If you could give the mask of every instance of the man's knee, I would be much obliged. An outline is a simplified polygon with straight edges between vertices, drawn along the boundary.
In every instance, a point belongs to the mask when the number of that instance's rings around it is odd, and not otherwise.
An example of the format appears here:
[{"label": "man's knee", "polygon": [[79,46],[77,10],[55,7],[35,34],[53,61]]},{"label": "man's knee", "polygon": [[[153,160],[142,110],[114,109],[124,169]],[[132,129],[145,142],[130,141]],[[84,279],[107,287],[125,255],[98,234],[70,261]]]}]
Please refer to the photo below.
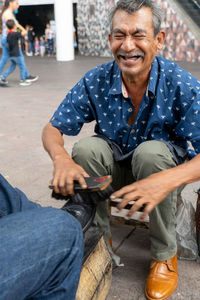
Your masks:
[{"label": "man's knee", "polygon": [[85,161],[96,158],[97,160],[104,155],[104,153],[108,151],[108,150],[111,151],[108,144],[103,140],[99,138],[95,137],[86,137],[77,142],[74,146],[72,152],[72,158],[78,163],[80,163],[82,160],[83,162]]},{"label": "man's knee", "polygon": [[162,142],[158,141],[149,141],[142,143],[138,146],[134,152],[132,160],[132,166],[134,175],[137,179],[138,173],[142,173],[146,176],[147,176],[153,173],[176,166],[173,156],[166,144]]},{"label": "man's knee", "polygon": [[81,157],[87,158],[93,150],[93,140],[91,141],[90,142],[91,138],[89,137],[85,137],[87,138],[84,138],[75,143],[72,150],[72,157],[75,158],[80,156]]},{"label": "man's knee", "polygon": [[165,143],[158,141],[148,141],[140,144],[136,149],[133,155],[133,159],[136,159],[146,163],[153,163],[159,160],[167,160],[171,162],[173,162],[173,157],[169,149]]}]

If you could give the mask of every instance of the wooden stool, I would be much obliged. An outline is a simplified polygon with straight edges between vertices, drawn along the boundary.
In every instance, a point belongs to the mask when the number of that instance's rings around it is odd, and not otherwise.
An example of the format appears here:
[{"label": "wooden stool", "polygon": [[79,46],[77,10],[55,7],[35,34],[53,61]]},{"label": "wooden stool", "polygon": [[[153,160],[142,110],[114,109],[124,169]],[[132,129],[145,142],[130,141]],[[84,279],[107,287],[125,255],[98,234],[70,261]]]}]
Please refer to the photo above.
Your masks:
[{"label": "wooden stool", "polygon": [[76,296],[76,300],[105,300],[109,291],[111,283],[112,273],[112,259],[109,252],[102,233],[98,227],[90,227],[86,233],[84,238],[85,242],[84,260],[81,273],[79,284]]}]

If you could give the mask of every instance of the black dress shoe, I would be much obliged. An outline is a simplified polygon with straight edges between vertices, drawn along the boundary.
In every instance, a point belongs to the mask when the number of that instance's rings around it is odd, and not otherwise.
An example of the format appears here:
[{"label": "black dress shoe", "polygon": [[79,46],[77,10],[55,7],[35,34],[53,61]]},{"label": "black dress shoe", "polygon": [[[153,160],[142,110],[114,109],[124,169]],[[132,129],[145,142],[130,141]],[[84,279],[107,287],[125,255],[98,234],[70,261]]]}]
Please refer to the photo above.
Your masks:
[{"label": "black dress shoe", "polygon": [[75,191],[75,195],[73,196],[64,196],[60,194],[56,194],[53,190],[52,195],[52,197],[57,199],[66,200],[67,200],[66,204],[61,208],[65,211],[66,211],[75,217],[80,223],[84,232],[86,232],[89,227],[92,223],[95,216],[96,210],[96,208],[99,202],[104,201],[110,197],[110,196],[113,192],[113,188],[109,184],[105,189],[101,190],[93,191],[89,189]]}]

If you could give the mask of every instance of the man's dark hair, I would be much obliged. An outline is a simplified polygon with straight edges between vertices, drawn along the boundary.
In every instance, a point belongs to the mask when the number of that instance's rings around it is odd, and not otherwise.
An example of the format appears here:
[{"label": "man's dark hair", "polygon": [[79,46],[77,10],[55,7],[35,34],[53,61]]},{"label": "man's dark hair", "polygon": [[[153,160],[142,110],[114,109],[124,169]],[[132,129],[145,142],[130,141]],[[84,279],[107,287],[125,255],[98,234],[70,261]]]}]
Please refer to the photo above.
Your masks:
[{"label": "man's dark hair", "polygon": [[13,29],[15,25],[15,23],[13,19],[10,19],[6,21],[6,25],[9,30]]},{"label": "man's dark hair", "polygon": [[111,9],[109,19],[110,27],[110,31],[112,34],[113,24],[113,18],[115,14],[118,10],[122,10],[130,14],[135,13],[133,12],[137,11],[143,7],[147,7],[151,9],[152,13],[152,19],[154,31],[154,36],[155,36],[160,32],[162,19],[163,12],[159,5],[153,1],[151,0],[119,0],[115,6]]}]

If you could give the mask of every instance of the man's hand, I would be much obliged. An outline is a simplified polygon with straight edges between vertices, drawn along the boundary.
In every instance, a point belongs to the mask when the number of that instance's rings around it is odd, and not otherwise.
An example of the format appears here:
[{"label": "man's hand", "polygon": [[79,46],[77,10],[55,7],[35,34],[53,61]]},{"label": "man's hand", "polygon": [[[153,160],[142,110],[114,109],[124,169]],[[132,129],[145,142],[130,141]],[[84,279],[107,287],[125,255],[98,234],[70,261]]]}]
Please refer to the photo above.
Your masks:
[{"label": "man's hand", "polygon": [[133,183],[124,187],[111,195],[111,199],[113,200],[116,198],[122,198],[122,200],[118,207],[119,210],[123,209],[130,201],[136,201],[132,206],[125,218],[130,219],[133,214],[137,211],[144,205],[145,207],[142,215],[140,220],[144,220],[145,218],[154,208],[157,205],[174,189],[168,180],[168,176],[165,176],[165,171],[151,175],[143,180],[141,180]]},{"label": "man's hand", "polygon": [[65,196],[69,194],[72,195],[74,194],[74,180],[78,181],[82,187],[83,189],[87,188],[86,181],[85,183],[84,177],[88,177],[89,175],[85,172],[83,168],[77,164],[70,158],[64,156],[64,155],[60,155],[53,160],[54,168],[54,172],[53,177],[54,177],[51,183],[54,187],[54,191],[57,193],[60,193]]},{"label": "man's hand", "polygon": [[84,177],[89,177],[89,175],[85,172],[83,168],[74,162],[71,157],[67,152],[64,147],[64,141],[61,132],[56,128],[49,123],[43,129],[42,137],[43,143],[45,149],[49,154],[53,162],[54,166],[53,180],[51,182],[56,193],[60,193],[65,196],[69,194],[73,196],[74,190],[74,180],[78,181],[83,188],[88,188],[85,182]]}]

